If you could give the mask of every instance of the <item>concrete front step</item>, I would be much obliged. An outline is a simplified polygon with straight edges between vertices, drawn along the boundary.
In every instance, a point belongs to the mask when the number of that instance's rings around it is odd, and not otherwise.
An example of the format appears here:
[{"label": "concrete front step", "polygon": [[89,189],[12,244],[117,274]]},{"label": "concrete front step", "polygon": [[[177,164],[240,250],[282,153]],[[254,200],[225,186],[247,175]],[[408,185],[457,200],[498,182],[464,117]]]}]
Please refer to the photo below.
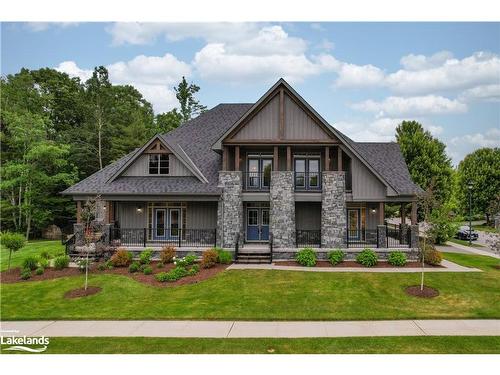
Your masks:
[{"label": "concrete front step", "polygon": [[270,262],[270,258],[265,258],[260,259],[250,258],[245,259],[237,258],[239,259],[235,262],[241,264],[269,264]]}]

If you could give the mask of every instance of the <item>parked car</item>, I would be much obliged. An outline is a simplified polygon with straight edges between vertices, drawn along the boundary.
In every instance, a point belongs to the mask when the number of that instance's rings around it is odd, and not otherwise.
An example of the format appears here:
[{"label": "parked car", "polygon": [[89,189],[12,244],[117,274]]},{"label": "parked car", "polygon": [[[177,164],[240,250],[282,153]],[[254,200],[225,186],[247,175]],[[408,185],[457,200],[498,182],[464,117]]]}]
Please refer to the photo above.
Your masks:
[{"label": "parked car", "polygon": [[472,231],[470,231],[470,227],[468,226],[460,226],[455,236],[457,238],[461,240],[469,240],[469,235],[471,236],[471,240],[477,240],[478,238],[478,233],[472,229]]}]

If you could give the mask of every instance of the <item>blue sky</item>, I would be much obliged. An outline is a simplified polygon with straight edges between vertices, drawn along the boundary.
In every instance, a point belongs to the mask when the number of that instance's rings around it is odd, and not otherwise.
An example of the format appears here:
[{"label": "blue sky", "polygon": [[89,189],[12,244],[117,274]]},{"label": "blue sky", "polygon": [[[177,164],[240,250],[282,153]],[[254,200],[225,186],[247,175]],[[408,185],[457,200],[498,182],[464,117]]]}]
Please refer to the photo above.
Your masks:
[{"label": "blue sky", "polygon": [[111,80],[118,84],[134,84],[153,105],[156,112],[167,111],[177,104],[172,89],[183,74],[201,87],[199,98],[209,108],[221,102],[255,102],[279,77],[284,77],[331,124],[356,140],[369,141],[393,141],[396,124],[405,119],[415,119],[446,143],[448,153],[455,163],[477,147],[500,147],[500,23],[277,23],[206,23],[202,24],[114,23],[2,23],[1,69],[3,75],[15,73],[22,67],[30,68],[53,67],[84,80],[96,65],[108,66]]}]

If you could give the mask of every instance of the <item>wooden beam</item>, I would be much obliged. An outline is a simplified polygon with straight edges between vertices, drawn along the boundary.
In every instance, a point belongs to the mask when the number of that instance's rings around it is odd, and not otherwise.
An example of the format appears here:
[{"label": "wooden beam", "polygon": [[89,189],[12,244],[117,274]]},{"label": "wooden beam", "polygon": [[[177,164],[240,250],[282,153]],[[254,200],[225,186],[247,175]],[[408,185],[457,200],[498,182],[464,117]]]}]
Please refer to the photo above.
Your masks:
[{"label": "wooden beam", "polygon": [[82,206],[81,201],[77,201],[76,204],[76,219],[78,224],[82,223],[81,222],[81,214]]},{"label": "wooden beam", "polygon": [[279,170],[278,157],[278,146],[274,146],[273,164],[273,170],[277,171]]},{"label": "wooden beam", "polygon": [[292,162],[291,147],[289,146],[288,145],[286,149],[287,151],[287,171],[292,171]]},{"label": "wooden beam", "polygon": [[223,171],[227,171],[227,165],[228,153],[227,146],[223,146],[222,164],[222,169]]},{"label": "wooden beam", "polygon": [[109,201],[105,201],[104,204],[104,222],[105,224],[109,224],[110,220],[110,211],[111,211],[110,207],[110,203]]},{"label": "wooden beam", "polygon": [[379,225],[383,225],[384,224],[385,216],[385,204],[382,202],[380,202],[379,205]]},{"label": "wooden beam", "polygon": [[280,88],[279,97],[279,109],[280,113],[279,130],[279,139],[284,139],[285,137],[285,122],[284,101],[284,90]]},{"label": "wooden beam", "polygon": [[333,141],[325,140],[315,140],[293,139],[282,139],[284,140],[276,139],[252,139],[238,140],[231,139],[223,141],[225,145],[252,145],[259,146],[265,144],[296,145],[298,144],[303,145],[319,146],[334,145],[338,145],[339,142],[332,140]]},{"label": "wooden beam", "polygon": [[338,171],[342,171],[342,150],[339,145],[337,148],[338,150],[338,158],[337,169]]},{"label": "wooden beam", "polygon": [[235,146],[235,152],[234,156],[235,160],[234,161],[235,167],[235,171],[239,171],[240,169],[240,148],[239,146]]},{"label": "wooden beam", "polygon": [[330,149],[327,145],[325,148],[325,171],[329,171],[330,169]]},{"label": "wooden beam", "polygon": [[414,200],[414,202],[412,202],[411,211],[411,224],[413,225],[417,225],[417,204]]},{"label": "wooden beam", "polygon": [[405,211],[406,207],[405,203],[402,203],[400,206],[400,216],[401,224],[405,224],[406,222],[406,213]]}]

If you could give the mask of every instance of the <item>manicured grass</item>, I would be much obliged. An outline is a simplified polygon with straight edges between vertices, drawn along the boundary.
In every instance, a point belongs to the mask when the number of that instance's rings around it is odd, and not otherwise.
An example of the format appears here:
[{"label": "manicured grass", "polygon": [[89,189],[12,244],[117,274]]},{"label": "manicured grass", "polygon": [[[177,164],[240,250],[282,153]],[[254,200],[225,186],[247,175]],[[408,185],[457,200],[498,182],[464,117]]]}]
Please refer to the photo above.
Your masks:
[{"label": "manicured grass", "polygon": [[369,337],[347,338],[319,338],[277,339],[269,338],[247,339],[176,338],[118,338],[114,337],[98,338],[65,338],[59,337],[51,338],[46,354],[114,354],[118,353],[129,354],[277,354],[365,354],[373,353],[386,354],[473,354],[500,353],[500,337],[496,336],[472,337],[448,337],[444,336],[432,337],[419,337]]},{"label": "manicured grass", "polygon": [[500,293],[500,270],[493,268],[499,261],[491,257],[448,253],[444,256],[454,262],[484,270],[476,273],[426,273],[426,284],[439,290],[440,296],[427,300],[406,295],[404,290],[407,286],[418,284],[421,276],[417,273],[325,273],[267,270],[238,270],[226,271],[211,279],[199,283],[172,288],[159,288],[142,284],[126,276],[97,274],[90,275],[89,284],[101,287],[103,291],[93,296],[70,300],[62,298],[65,292],[83,286],[83,276],[79,276],[36,282],[26,282],[1,285],[2,320],[93,319],[141,319],[276,320],[361,320],[431,318],[437,319],[464,318],[500,318],[500,299],[496,298]]},{"label": "manicured grass", "polygon": [[[462,240],[454,238],[450,238],[448,241],[465,246],[469,246],[469,241],[467,240]],[[481,248],[485,246],[479,244],[476,242],[472,241],[472,245],[471,247]]]},{"label": "manicured grass", "polygon": [[[13,268],[21,266],[23,259],[28,256],[39,255],[43,251],[47,251],[53,255],[64,251],[64,245],[62,245],[60,240],[51,241],[47,240],[32,240],[27,243],[25,247],[16,252],[12,254],[11,264],[11,268]],[[0,257],[0,270],[2,271],[8,268],[8,263],[9,251],[2,246]]]},{"label": "manicured grass", "polygon": [[479,231],[487,232],[492,233],[499,233],[499,230],[498,230],[493,227],[492,227],[485,225],[479,225],[477,226],[473,226],[473,229]]}]

